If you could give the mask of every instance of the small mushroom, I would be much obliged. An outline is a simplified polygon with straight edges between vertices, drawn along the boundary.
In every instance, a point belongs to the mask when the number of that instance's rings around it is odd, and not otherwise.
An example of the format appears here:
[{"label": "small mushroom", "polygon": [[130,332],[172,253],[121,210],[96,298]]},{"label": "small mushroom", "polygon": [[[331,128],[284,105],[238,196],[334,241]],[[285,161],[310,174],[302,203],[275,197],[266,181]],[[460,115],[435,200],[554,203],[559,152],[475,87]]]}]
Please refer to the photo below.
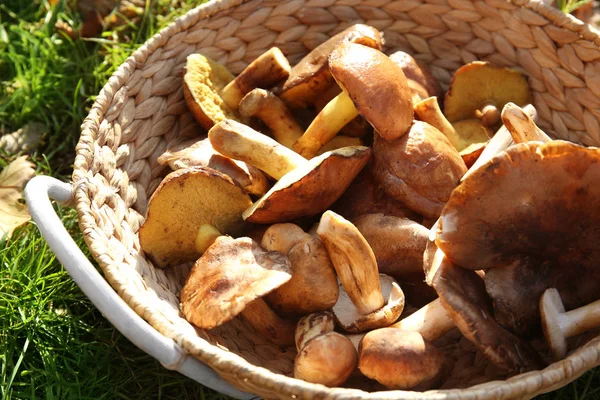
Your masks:
[{"label": "small mushroom", "polygon": [[404,331],[410,331],[417,332],[425,339],[433,343],[456,326],[449,312],[443,307],[439,298],[438,298],[411,314],[407,317],[391,325],[390,328],[395,328]]},{"label": "small mushroom", "polygon": [[308,315],[298,322],[296,332],[296,343],[298,352],[294,364],[294,377],[308,382],[317,383],[333,387],[343,385],[355,369],[358,361],[357,352],[351,341],[342,335],[333,331],[333,318],[331,312],[322,312]]},{"label": "small mushroom", "polygon": [[515,143],[521,143],[530,141],[550,142],[552,139],[536,125],[534,121],[526,112],[526,111],[513,103],[509,102],[505,106],[502,111],[501,116],[503,122],[511,134]]},{"label": "small mushroom", "polygon": [[433,96],[438,97],[441,95],[442,91],[438,81],[431,73],[424,63],[418,61],[409,54],[402,51],[398,51],[391,54],[389,58],[401,67],[408,81],[408,83],[413,95],[413,103],[415,104],[419,101]]},{"label": "small mushroom", "polygon": [[374,254],[367,242],[354,225],[340,216],[331,211],[326,211],[321,218],[317,231],[328,252],[342,286],[338,300],[333,310],[337,320],[344,329],[349,332],[357,332],[390,325],[398,319],[404,307],[404,293],[392,278],[378,273],[377,263]]},{"label": "small mushroom", "polygon": [[394,140],[385,140],[375,135],[373,147],[373,175],[376,181],[390,196],[403,203],[414,211],[428,218],[438,218],[446,202],[464,174],[467,170],[465,163],[447,138],[437,129],[422,121],[414,121],[408,132],[403,136]]},{"label": "small mushroom", "polygon": [[597,299],[598,276],[594,262],[600,255],[597,213],[588,211],[597,209],[600,192],[600,150],[559,141],[546,143],[532,142],[517,144],[491,160],[464,180],[453,192],[441,215],[436,241],[437,246],[454,263],[464,268],[486,270],[485,279],[486,289],[493,301],[496,321],[523,337],[532,334],[540,328],[539,299],[546,288],[555,287],[560,293],[567,308],[576,308]]},{"label": "small mushroom", "polygon": [[329,65],[331,73],[343,91],[326,105],[316,117],[300,139],[295,144],[294,149],[303,156],[309,158],[316,154],[320,148],[332,139],[340,130],[345,125],[360,114],[373,126],[378,135],[387,140],[399,138],[406,133],[412,122],[414,112],[408,83],[401,68],[381,51],[354,43],[344,43],[332,52],[329,58]]},{"label": "small mushroom", "polygon": [[329,71],[328,58],[331,52],[345,42],[352,42],[378,49],[382,48],[383,41],[378,30],[372,27],[361,24],[356,24],[337,34],[315,48],[297,64],[292,68],[289,76],[280,89],[275,93],[292,108],[304,108],[315,102],[328,88],[335,84]]},{"label": "small mushroom", "polygon": [[247,304],[240,314],[241,319],[249,325],[260,335],[272,343],[281,346],[292,346],[294,343],[295,328],[296,326],[295,321],[287,319],[283,319],[272,310],[263,298],[257,298]]},{"label": "small mushroom", "polygon": [[329,152],[309,160],[288,149],[266,136],[244,125],[228,119],[216,125],[209,132],[209,139],[216,150],[225,155],[248,163],[264,171],[278,181],[268,192],[243,213],[244,220],[257,223],[276,223],[292,221],[303,216],[313,216],[325,210],[339,198],[370,158],[370,148],[359,146],[346,147]]},{"label": "small mushroom", "polygon": [[[242,312],[245,319],[254,326],[259,326],[258,331],[269,338],[285,344],[293,344],[293,335],[289,335],[289,330],[284,332],[271,332],[266,327],[279,326],[289,326],[268,310],[268,306],[256,300],[283,284],[291,279],[291,268],[289,260],[283,255],[277,252],[267,252],[249,238],[235,239],[221,235],[195,263],[181,292],[181,309],[187,320],[202,329],[212,329],[232,319]],[[265,327],[260,329],[259,324]]]},{"label": "small mushroom", "polygon": [[425,339],[418,332],[404,331],[393,328],[380,328],[366,334],[359,345],[359,369],[366,376],[375,380],[391,389],[410,389],[435,379],[442,369],[444,358],[442,351],[436,348],[432,343]]},{"label": "small mushroom", "polygon": [[255,88],[259,88],[268,89],[288,78],[291,68],[288,61],[279,48],[273,47],[261,55],[251,63],[234,79],[225,86],[222,93],[222,97],[225,103],[233,110],[237,110],[240,102],[245,95]]},{"label": "small mushroom", "polygon": [[262,247],[271,251],[277,251],[287,256],[290,261],[292,269],[292,279],[270,293],[265,298],[270,305],[277,311],[283,314],[305,314],[329,309],[335,305],[338,298],[338,286],[335,272],[323,243],[316,237],[304,232],[298,225],[289,224],[273,224],[263,235]]},{"label": "small mushroom", "polygon": [[567,351],[567,346],[566,339],[573,336],[579,335],[589,330],[600,326],[600,300],[576,309],[566,312],[558,290],[554,288],[550,288],[545,291],[540,300],[540,309],[544,336],[554,358],[557,360],[564,358]]},{"label": "small mushroom", "polygon": [[252,195],[261,196],[267,192],[270,187],[267,177],[258,169],[243,162],[231,159],[220,154],[214,150],[208,139],[197,140],[193,139],[175,145],[167,149],[157,160],[159,164],[164,165],[168,164],[173,170],[195,167],[208,167],[219,171],[232,178],[232,180],[240,186],[247,192]]},{"label": "small mushroom", "polygon": [[239,111],[243,116],[250,117],[258,117],[269,127],[274,137],[278,142],[286,147],[291,149],[300,136],[301,137],[304,131],[288,108],[282,100],[271,92],[261,89],[254,89],[245,96],[240,103],[239,107]]},{"label": "small mushroom", "polygon": [[513,102],[521,106],[532,103],[532,96],[526,79],[520,72],[508,68],[496,67],[486,62],[475,61],[461,67],[455,72],[446,95],[444,105],[444,114],[450,122],[474,118],[479,118],[485,126],[492,127],[500,121],[500,112],[506,103]]},{"label": "small mushroom", "polygon": [[242,216],[243,211],[252,204],[250,197],[226,175],[210,168],[198,167],[173,171],[165,177],[150,199],[145,221],[139,231],[140,246],[157,267],[161,268],[196,260],[219,234],[241,234],[244,227]]},{"label": "small mushroom", "polygon": [[462,334],[480,350],[488,360],[501,369],[513,373],[521,373],[542,368],[543,362],[540,357],[531,346],[521,339],[499,325],[492,315],[492,305],[485,288],[484,282],[476,272],[455,266],[444,257],[433,278],[433,286],[440,297],[441,304],[449,313],[452,319]]}]

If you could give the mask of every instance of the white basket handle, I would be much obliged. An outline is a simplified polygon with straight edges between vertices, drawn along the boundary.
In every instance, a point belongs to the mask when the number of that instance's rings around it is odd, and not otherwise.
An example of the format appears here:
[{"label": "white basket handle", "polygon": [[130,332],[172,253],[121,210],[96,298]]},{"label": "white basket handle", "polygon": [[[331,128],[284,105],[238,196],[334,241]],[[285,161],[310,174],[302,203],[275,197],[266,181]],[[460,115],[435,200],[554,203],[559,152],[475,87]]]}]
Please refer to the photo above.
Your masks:
[{"label": "white basket handle", "polygon": [[203,385],[227,395],[242,399],[257,398],[252,395],[239,391],[224,380],[210,368],[196,359],[187,355],[183,349],[172,340],[163,336],[138,315],[123,301],[95,268],[70,236],[52,207],[50,199],[54,199],[66,205],[73,201],[71,185],[47,176],[36,176],[25,187],[25,197],[30,213],[48,244],[69,274],[83,292],[109,321],[129,340],[145,352],[158,360],[165,368],[175,370]]}]

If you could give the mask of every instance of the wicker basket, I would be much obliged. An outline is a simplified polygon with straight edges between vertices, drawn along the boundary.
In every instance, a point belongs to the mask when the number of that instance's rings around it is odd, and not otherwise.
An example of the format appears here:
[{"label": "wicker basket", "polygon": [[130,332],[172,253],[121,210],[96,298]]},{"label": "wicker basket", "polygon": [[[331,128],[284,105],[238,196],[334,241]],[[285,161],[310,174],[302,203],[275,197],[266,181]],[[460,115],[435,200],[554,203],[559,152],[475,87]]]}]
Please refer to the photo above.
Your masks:
[{"label": "wicker basket", "polygon": [[176,342],[238,388],[270,398],[425,398],[430,399],[503,398],[527,398],[561,387],[600,363],[600,338],[593,339],[567,358],[542,370],[508,378],[500,375],[458,335],[448,335],[444,345],[449,354],[462,354],[451,379],[455,388],[424,392],[382,391],[330,388],[290,378],[295,350],[283,350],[264,341],[237,319],[209,332],[197,330],[184,320],[180,313],[178,295],[188,269],[183,267],[164,270],[154,268],[141,252],[137,232],[143,221],[149,198],[167,171],[157,163],[157,158],[172,141],[183,136],[193,137],[203,133],[186,107],[182,89],[182,74],[186,58],[190,53],[201,52],[224,64],[237,74],[253,59],[272,46],[278,46],[294,64],[312,48],[353,23],[364,22],[385,32],[386,52],[404,50],[427,62],[433,73],[446,87],[454,70],[463,64],[475,60],[487,60],[499,65],[518,67],[528,75],[541,125],[549,134],[588,145],[600,145],[600,34],[577,20],[537,1],[519,0],[284,0],[221,0],[208,3],[190,12],[153,37],[121,66],[102,90],[82,127],[73,176],[77,212],[86,242],[109,282],[130,307],[162,334]]}]

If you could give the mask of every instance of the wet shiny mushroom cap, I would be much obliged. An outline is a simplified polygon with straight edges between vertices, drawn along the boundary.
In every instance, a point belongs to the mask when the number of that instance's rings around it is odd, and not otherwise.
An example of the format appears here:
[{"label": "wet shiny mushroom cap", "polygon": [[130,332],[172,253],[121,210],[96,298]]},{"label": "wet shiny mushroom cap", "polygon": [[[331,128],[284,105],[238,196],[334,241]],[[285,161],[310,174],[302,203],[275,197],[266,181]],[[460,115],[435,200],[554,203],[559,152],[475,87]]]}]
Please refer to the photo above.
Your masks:
[{"label": "wet shiny mushroom cap", "polygon": [[469,176],[454,190],[441,215],[436,242],[438,246],[452,262],[464,268],[486,270],[485,285],[494,303],[496,320],[519,334],[530,334],[539,328],[540,319],[538,303],[541,295],[549,287],[557,287],[567,309],[581,306],[597,299],[600,276],[597,271],[597,261],[600,256],[600,212],[600,149],[588,148],[562,141],[544,143],[532,142],[515,145],[491,160]]}]

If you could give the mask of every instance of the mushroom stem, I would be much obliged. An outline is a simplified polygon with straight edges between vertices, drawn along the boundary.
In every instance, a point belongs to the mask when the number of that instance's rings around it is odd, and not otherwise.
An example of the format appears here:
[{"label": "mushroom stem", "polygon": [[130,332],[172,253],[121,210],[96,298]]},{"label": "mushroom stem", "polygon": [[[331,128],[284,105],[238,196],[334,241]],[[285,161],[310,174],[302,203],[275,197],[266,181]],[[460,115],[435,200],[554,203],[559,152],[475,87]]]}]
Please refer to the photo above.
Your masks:
[{"label": "mushroom stem", "polygon": [[209,139],[215,150],[224,155],[239,160],[246,162],[262,170],[272,177],[278,180],[287,173],[297,168],[306,164],[307,160],[293,151],[285,147],[267,136],[262,134],[247,126],[232,120],[224,120],[213,127],[208,133]]},{"label": "mushroom stem", "polygon": [[368,243],[353,224],[332,211],[326,211],[321,218],[317,232],[326,247],[338,276],[352,302],[361,314],[368,314],[383,307],[384,303],[375,255]]},{"label": "mushroom stem", "polygon": [[486,104],[481,108],[475,111],[475,117],[479,118],[484,126],[490,127],[497,124],[500,120],[500,112],[497,107],[493,104]]},{"label": "mushroom stem", "polygon": [[562,359],[566,354],[567,349],[566,340],[567,338],[578,335],[596,327],[600,326],[600,300],[594,302],[582,307],[566,312],[563,302],[557,289],[550,288],[545,291],[540,300],[540,308],[544,335],[555,359]]},{"label": "mushroom stem", "polygon": [[337,135],[330,141],[325,145],[318,151],[317,156],[324,154],[325,152],[334,150],[350,146],[362,146],[363,144],[362,140],[358,137],[353,137],[341,135]]},{"label": "mushroom stem", "polygon": [[241,101],[239,105],[239,111],[241,115],[248,117],[256,117],[261,119],[271,130],[275,139],[284,146],[291,149],[298,139],[302,136],[304,132],[302,128],[297,122],[289,109],[282,100],[271,92],[261,89],[254,89],[245,96]]},{"label": "mushroom stem", "polygon": [[521,143],[531,141],[535,141],[548,142],[552,140],[550,137],[537,126],[532,118],[527,114],[525,110],[513,103],[507,103],[502,111],[501,117],[504,124],[510,133],[515,143]]},{"label": "mushroom stem", "polygon": [[328,103],[320,112],[294,146],[294,150],[306,158],[312,158],[318,153],[319,149],[331,140],[346,124],[359,115],[351,99],[346,91],[343,91]]},{"label": "mushroom stem", "polygon": [[262,298],[258,298],[247,305],[245,309],[240,314],[243,319],[259,334],[271,342],[281,346],[292,346],[295,342],[295,331],[296,325],[293,321],[281,319],[268,305]]},{"label": "mushroom stem", "polygon": [[281,51],[276,46],[264,53],[247,66],[236,78],[225,86],[221,94],[222,98],[228,106],[236,111],[240,102],[246,94],[257,87],[270,88],[288,77],[291,69],[288,61]]},{"label": "mushroom stem", "polygon": [[213,225],[207,224],[202,224],[199,229],[196,237],[195,244],[196,250],[200,253],[204,253],[214,242],[221,234]]},{"label": "mushroom stem", "polygon": [[455,327],[455,324],[447,310],[443,307],[439,298],[438,298],[420,309],[409,316],[390,326],[392,328],[397,328],[406,331],[412,331],[420,333],[425,339],[433,342]]},{"label": "mushroom stem", "polygon": [[437,97],[433,96],[423,100],[414,105],[414,111],[418,119],[431,125],[436,128],[444,134],[458,151],[462,150],[465,146],[464,140],[460,137],[450,122],[446,118],[440,109]]}]

